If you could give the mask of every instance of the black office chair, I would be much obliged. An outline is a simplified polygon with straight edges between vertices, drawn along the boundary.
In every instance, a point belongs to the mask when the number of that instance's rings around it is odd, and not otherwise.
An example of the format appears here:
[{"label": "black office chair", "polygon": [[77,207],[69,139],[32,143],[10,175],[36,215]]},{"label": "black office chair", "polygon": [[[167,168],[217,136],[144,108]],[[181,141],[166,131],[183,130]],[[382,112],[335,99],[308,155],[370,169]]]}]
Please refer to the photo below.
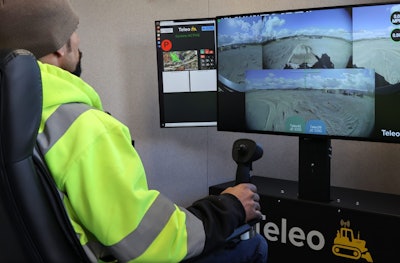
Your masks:
[{"label": "black office chair", "polygon": [[46,167],[36,146],[36,140],[42,112],[42,91],[40,71],[35,57],[29,52],[25,50],[0,50],[0,207],[0,262],[41,262],[45,263],[60,262],[90,262],[78,240],[66,213],[52,177],[47,172]]},{"label": "black office chair", "polygon": [[[42,91],[40,71],[35,57],[29,51],[18,49],[20,50],[0,50],[0,262],[15,263],[25,262],[34,263],[85,263],[90,261],[79,242],[70,222],[55,184],[43,160],[36,142],[42,111]],[[227,240],[227,242],[236,242],[240,235],[250,230],[252,226],[247,224],[237,229]]]}]

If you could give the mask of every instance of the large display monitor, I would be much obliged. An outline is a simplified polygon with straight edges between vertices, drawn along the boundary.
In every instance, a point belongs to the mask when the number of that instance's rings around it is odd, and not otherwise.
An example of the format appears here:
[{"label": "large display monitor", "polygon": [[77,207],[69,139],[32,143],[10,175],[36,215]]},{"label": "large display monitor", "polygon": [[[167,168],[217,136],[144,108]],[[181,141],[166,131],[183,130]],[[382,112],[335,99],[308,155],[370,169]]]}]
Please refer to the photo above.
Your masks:
[{"label": "large display monitor", "polygon": [[155,22],[156,44],[158,72],[159,103],[160,107],[160,127],[182,127],[205,126],[216,126],[217,114],[217,81],[215,55],[216,51],[215,38],[215,19],[206,18],[202,19],[197,19],[161,20]]},{"label": "large display monitor", "polygon": [[[400,5],[395,3],[320,8],[222,16],[217,17],[218,105],[217,128],[221,131],[229,131],[274,134],[300,137],[299,182],[314,183],[303,178],[318,178],[308,176],[313,173],[320,173],[326,192],[330,169],[330,139],[346,139],[396,143],[400,142]],[[320,199],[330,199],[326,193],[321,193]]]}]

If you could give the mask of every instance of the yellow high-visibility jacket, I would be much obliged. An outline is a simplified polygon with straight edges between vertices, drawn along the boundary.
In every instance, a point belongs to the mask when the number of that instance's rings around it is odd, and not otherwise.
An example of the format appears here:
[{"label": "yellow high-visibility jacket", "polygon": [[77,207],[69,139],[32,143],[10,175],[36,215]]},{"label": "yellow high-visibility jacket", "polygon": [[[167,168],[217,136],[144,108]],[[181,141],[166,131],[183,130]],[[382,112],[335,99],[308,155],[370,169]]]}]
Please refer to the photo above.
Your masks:
[{"label": "yellow high-visibility jacket", "polygon": [[94,262],[105,256],[111,256],[121,262],[177,262],[209,251],[222,244],[235,228],[245,221],[245,213],[241,204],[234,196],[227,194],[207,197],[186,208],[179,207],[157,191],[148,189],[145,171],[139,156],[132,145],[130,133],[127,127],[103,110],[100,98],[93,88],[80,78],[55,66],[38,62],[41,72],[43,91],[43,109],[41,125],[39,130],[38,141],[48,167],[63,198],[64,205],[81,243]]}]

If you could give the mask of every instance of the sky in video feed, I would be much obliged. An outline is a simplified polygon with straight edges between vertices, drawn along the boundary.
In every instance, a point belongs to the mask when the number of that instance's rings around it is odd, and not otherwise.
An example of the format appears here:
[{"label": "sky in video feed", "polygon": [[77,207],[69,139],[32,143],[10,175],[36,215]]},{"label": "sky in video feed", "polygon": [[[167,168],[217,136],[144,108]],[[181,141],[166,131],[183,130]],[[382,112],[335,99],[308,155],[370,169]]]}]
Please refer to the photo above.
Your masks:
[{"label": "sky in video feed", "polygon": [[392,13],[400,10],[400,5],[389,4],[380,6],[370,6],[353,8],[353,22],[352,20],[349,9],[342,8],[318,10],[307,12],[276,14],[271,13],[264,16],[254,15],[224,19],[218,20],[218,46],[221,46],[240,43],[257,43],[271,39],[277,39],[290,36],[302,35],[319,36],[327,36],[343,38],[349,40],[365,39],[386,37],[390,37],[390,32],[397,26],[392,24],[390,18]]}]

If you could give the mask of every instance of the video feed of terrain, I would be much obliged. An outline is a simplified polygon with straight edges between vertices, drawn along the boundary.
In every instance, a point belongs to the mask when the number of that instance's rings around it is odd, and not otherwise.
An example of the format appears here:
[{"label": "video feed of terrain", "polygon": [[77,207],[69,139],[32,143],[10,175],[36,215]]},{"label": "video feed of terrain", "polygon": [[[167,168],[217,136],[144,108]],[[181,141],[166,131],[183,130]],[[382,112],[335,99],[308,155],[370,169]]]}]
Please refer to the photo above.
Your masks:
[{"label": "video feed of terrain", "polygon": [[198,68],[198,61],[197,50],[188,50],[186,51],[177,51],[163,52],[163,61],[164,71],[176,71],[193,70],[197,70]]},{"label": "video feed of terrain", "polygon": [[[400,32],[394,28],[400,27],[400,23],[391,23],[391,18],[400,9],[398,5],[390,5],[312,10],[308,12],[294,12],[246,16],[235,16],[218,20],[218,68],[219,92],[245,92],[245,112],[248,129],[256,131],[275,131],[326,134],[361,137],[371,136],[372,130],[381,130],[375,126],[375,118],[384,119],[381,115],[384,111],[375,107],[384,105],[385,97],[395,94],[400,97],[400,75],[396,72],[400,66]],[[302,75],[302,81],[308,83],[291,87],[291,83]],[[394,112],[400,114],[400,101],[394,105],[385,105],[393,108]],[[263,81],[254,82],[256,73],[265,77]],[[393,39],[393,32],[398,33],[398,39]],[[344,89],[341,85],[345,80],[348,84]],[[390,128],[392,118],[385,128]],[[313,76],[310,80],[303,76]],[[317,85],[326,84],[323,88]]]},{"label": "video feed of terrain", "polygon": [[[310,134],[331,134],[341,136],[368,136],[372,131],[374,124],[374,93],[375,79],[373,70],[363,69],[319,69],[314,71],[300,69],[296,70],[259,70],[247,71],[246,80],[248,86],[245,98],[246,116],[246,123],[249,130],[305,133]],[[284,83],[280,82],[285,79]]]},{"label": "video feed of terrain", "polygon": [[[400,5],[384,5],[382,6],[377,6],[353,8],[353,63],[356,67],[371,68],[375,69],[376,73],[383,77],[387,85],[392,84],[396,84],[400,82],[400,75],[398,72],[400,65],[400,39],[393,36],[400,27],[400,21],[395,22],[396,13],[400,18]],[[378,83],[377,88],[384,85]]]},{"label": "video feed of terrain", "polygon": [[345,68],[351,60],[352,51],[351,34],[351,15],[349,9],[341,8],[337,9],[319,10],[311,12],[273,14],[254,16],[247,16],[223,19],[218,22],[218,69],[221,77],[238,84],[244,83],[245,71],[256,69],[282,69],[311,68],[317,63],[314,67],[335,68]]}]

